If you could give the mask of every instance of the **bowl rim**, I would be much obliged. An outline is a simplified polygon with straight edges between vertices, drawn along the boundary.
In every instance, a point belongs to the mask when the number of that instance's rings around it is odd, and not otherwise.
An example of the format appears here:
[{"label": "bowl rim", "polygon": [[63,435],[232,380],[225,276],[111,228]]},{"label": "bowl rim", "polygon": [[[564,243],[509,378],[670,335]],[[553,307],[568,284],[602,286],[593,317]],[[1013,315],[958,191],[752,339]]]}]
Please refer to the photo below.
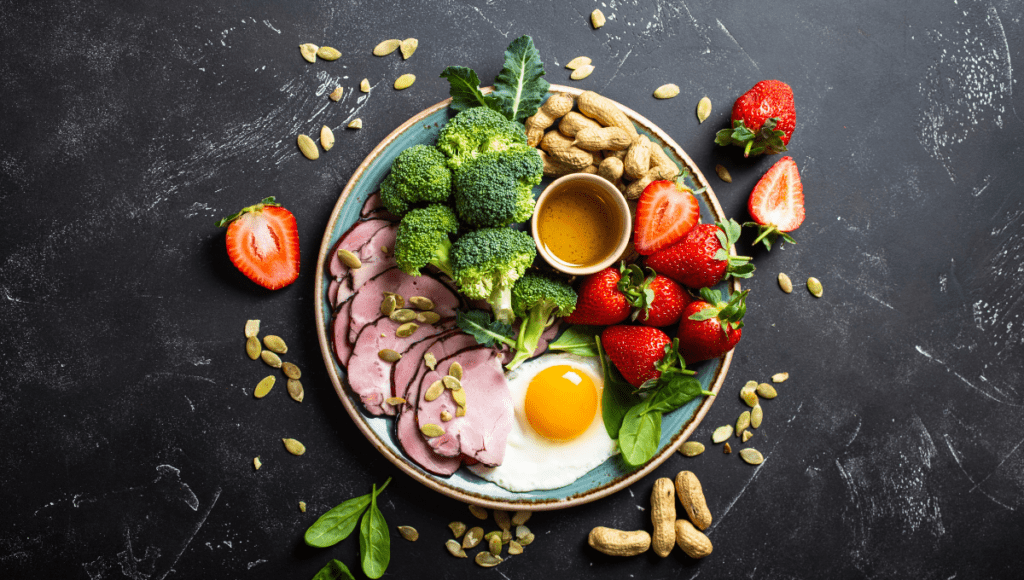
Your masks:
[{"label": "bowl rim", "polygon": [[[343,405],[364,436],[384,457],[410,477],[429,488],[453,499],[491,509],[545,511],[569,508],[601,499],[628,487],[654,471],[689,438],[706,415],[721,389],[734,355],[734,349],[722,357],[710,389],[716,396],[705,398],[695,414],[673,438],[670,443],[643,466],[602,486],[563,499],[531,500],[518,502],[497,500],[440,483],[412,466],[409,459],[395,452],[380,441],[349,397],[335,368],[332,349],[321,302],[325,294],[325,267],[332,244],[330,238],[343,206],[366,170],[397,137],[420,123],[427,117],[440,110],[448,107],[452,100],[448,98],[422,111],[405,121],[380,142],[357,167],[341,193],[326,225],[316,263],[314,308],[316,327],[322,355],[329,377]],[[700,193],[717,221],[727,219],[708,181],[690,157],[669,135],[637,112],[617,102],[612,101],[631,121],[640,125],[649,133],[655,135],[681,159],[691,171],[695,182],[704,190]],[[549,93],[564,93],[577,97],[585,90],[551,83]],[[740,290],[739,281],[734,278],[729,284],[733,293]],[[735,248],[731,248],[730,254],[736,256]]]}]

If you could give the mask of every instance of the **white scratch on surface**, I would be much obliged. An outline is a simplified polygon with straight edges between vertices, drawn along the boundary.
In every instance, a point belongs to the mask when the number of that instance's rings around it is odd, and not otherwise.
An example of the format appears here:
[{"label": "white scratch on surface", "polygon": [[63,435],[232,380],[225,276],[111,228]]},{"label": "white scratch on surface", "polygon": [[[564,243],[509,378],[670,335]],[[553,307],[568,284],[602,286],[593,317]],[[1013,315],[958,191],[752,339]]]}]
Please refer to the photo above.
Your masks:
[{"label": "white scratch on surface", "polygon": [[721,30],[733,41],[740,50],[748,59],[755,68],[757,70],[760,72],[759,66],[757,64],[743,48],[733,35],[731,34],[720,20],[716,18],[716,21]]},{"label": "white scratch on surface", "polygon": [[612,82],[617,75],[621,69],[624,63],[628,58],[631,54],[633,49],[631,48],[622,59],[618,64],[614,72],[605,84],[602,91]]},{"label": "white scratch on surface", "polygon": [[1008,459],[1014,455],[1024,442],[1024,438],[1015,445],[1013,449],[1006,453],[1004,457],[989,474],[976,483],[974,485],[969,491],[973,491],[986,481],[999,470],[999,469]]},{"label": "white scratch on surface", "polygon": [[[999,403],[1015,407],[1019,407],[1022,405],[999,399],[982,389],[973,384],[960,374],[952,369],[948,364],[932,355],[926,351],[919,345],[915,345],[915,349],[921,354],[930,360],[942,366],[946,371],[955,376],[966,385],[979,392],[988,398]],[[993,383],[986,383],[990,385]],[[996,388],[993,384],[994,389]]]},{"label": "white scratch on surface", "polygon": [[173,560],[169,568],[156,580],[164,580],[173,569],[176,564],[205,523],[209,515],[215,506],[222,492],[222,488],[218,488],[209,507],[205,511],[200,520],[193,530],[191,534]]},{"label": "white scratch on surface", "polygon": [[281,30],[278,29],[273,26],[269,21],[269,20],[264,19],[263,22],[267,27],[274,31],[278,34],[281,34]]},{"label": "white scratch on surface", "polygon": [[985,490],[979,488],[963,466],[960,458],[956,451],[953,448],[948,434],[944,434],[943,438],[956,464],[960,469],[968,480],[970,483],[975,484],[971,491],[977,489],[986,497],[998,505],[1011,511],[1016,511],[1015,508],[1002,503],[992,496],[985,492]]}]

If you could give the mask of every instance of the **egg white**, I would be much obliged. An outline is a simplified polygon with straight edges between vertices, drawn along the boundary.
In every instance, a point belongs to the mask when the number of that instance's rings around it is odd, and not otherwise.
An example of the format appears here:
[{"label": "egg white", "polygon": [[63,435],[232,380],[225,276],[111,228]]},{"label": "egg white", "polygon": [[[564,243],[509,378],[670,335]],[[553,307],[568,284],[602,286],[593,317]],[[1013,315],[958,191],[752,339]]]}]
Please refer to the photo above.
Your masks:
[{"label": "egg white", "polygon": [[[554,489],[570,484],[618,452],[617,444],[608,435],[603,423],[600,405],[603,382],[599,359],[584,357],[566,353],[549,353],[526,362],[507,375],[515,412],[515,418],[508,440],[503,464],[496,467],[477,465],[467,466],[472,472],[510,491],[517,492]],[[589,376],[597,389],[598,404],[593,421],[581,435],[569,441],[555,441],[544,438],[532,428],[525,414],[525,396],[531,379],[545,368],[566,363]]]}]

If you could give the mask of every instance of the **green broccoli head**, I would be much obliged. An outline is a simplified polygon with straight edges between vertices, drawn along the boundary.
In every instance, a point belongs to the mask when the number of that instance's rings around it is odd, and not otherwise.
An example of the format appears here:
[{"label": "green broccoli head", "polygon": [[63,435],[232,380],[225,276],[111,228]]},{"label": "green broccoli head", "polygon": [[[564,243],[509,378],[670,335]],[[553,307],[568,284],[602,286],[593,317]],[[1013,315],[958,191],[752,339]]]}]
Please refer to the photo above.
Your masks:
[{"label": "green broccoli head", "polygon": [[447,275],[452,276],[452,272],[449,254],[452,245],[448,235],[458,233],[459,225],[454,210],[445,205],[432,204],[425,207],[410,210],[403,216],[397,231],[394,254],[398,267],[409,275],[420,276],[420,269],[430,264],[436,267]]},{"label": "green broccoli head", "polygon": [[525,128],[522,124],[510,121],[501,114],[487,107],[473,107],[458,114],[441,129],[438,139],[437,147],[448,157],[448,166],[454,171],[467,161],[485,152],[505,150],[516,145],[526,146]]},{"label": "green broccoli head", "polygon": [[539,273],[527,272],[513,285],[511,302],[514,314],[522,319],[516,343],[516,354],[506,367],[510,370],[516,368],[523,362],[533,356],[539,344],[541,335],[554,321],[556,317],[566,317],[576,309],[577,295],[570,285],[563,280]]},{"label": "green broccoli head", "polygon": [[414,204],[428,202],[446,202],[451,194],[452,175],[446,164],[444,155],[435,147],[426,145],[416,145],[401,152],[392,164],[390,173],[380,185],[380,195],[383,205],[392,213],[398,216],[404,215]]},{"label": "green broccoli head", "polygon": [[454,182],[456,210],[462,221],[474,227],[499,227],[527,221],[533,215],[534,207],[533,187],[541,182],[543,175],[543,163],[537,149],[523,145],[517,145],[503,151],[484,153],[465,163],[455,172]]},{"label": "green broccoli head", "polygon": [[510,324],[514,319],[511,303],[511,291],[514,284],[532,263],[536,256],[536,246],[529,233],[508,228],[485,228],[462,235],[452,246],[450,256],[454,279],[463,293],[470,298],[487,300],[491,306],[497,320]]}]

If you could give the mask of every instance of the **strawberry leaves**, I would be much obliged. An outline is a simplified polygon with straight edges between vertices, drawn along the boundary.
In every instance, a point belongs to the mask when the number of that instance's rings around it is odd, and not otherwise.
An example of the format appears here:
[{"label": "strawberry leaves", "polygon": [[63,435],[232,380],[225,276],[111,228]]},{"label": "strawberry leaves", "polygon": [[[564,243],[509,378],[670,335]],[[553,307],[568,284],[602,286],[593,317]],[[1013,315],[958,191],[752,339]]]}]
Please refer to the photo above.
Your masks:
[{"label": "strawberry leaves", "polygon": [[261,210],[265,206],[280,207],[280,203],[276,203],[274,196],[269,196],[253,206],[246,207],[234,214],[217,221],[214,227],[225,227],[246,213],[257,212]]},{"label": "strawberry leaves", "polygon": [[728,332],[730,328],[738,329],[743,327],[743,320],[746,310],[745,299],[750,290],[746,290],[733,294],[728,302],[722,300],[721,293],[717,290],[702,288],[700,292],[702,298],[709,306],[690,316],[689,320],[702,321],[714,319],[718,320],[724,332]]},{"label": "strawberry leaves", "polygon": [[645,321],[648,316],[648,312],[655,299],[655,291],[650,287],[656,276],[654,269],[648,268],[649,275],[645,276],[642,268],[637,264],[626,265],[624,261],[620,268],[621,276],[617,286],[619,290],[626,298],[627,303],[635,308],[631,315],[631,320],[636,320],[642,310]]},{"label": "strawberry leaves", "polygon": [[726,222],[715,222],[719,229],[715,234],[722,247],[714,254],[713,259],[728,262],[724,277],[732,276],[736,278],[748,278],[752,276],[756,267],[750,262],[751,256],[730,256],[728,249],[739,241],[742,230],[742,226],[732,218]]},{"label": "strawberry leaves", "polygon": [[771,117],[765,121],[759,130],[753,131],[746,126],[743,120],[734,120],[732,129],[722,129],[716,133],[715,143],[722,146],[735,145],[744,147],[744,157],[756,156],[762,154],[773,154],[784,152],[788,150],[782,139],[785,135],[784,131],[774,128],[782,120],[778,117]]},{"label": "strawberry leaves", "polygon": [[743,223],[743,227],[755,227],[758,231],[758,237],[750,244],[755,247],[759,241],[763,243],[766,249],[770,251],[774,242],[779,238],[788,243],[796,244],[794,238],[787,233],[780,230],[774,224],[766,225],[760,224],[756,222],[752,221]]}]

